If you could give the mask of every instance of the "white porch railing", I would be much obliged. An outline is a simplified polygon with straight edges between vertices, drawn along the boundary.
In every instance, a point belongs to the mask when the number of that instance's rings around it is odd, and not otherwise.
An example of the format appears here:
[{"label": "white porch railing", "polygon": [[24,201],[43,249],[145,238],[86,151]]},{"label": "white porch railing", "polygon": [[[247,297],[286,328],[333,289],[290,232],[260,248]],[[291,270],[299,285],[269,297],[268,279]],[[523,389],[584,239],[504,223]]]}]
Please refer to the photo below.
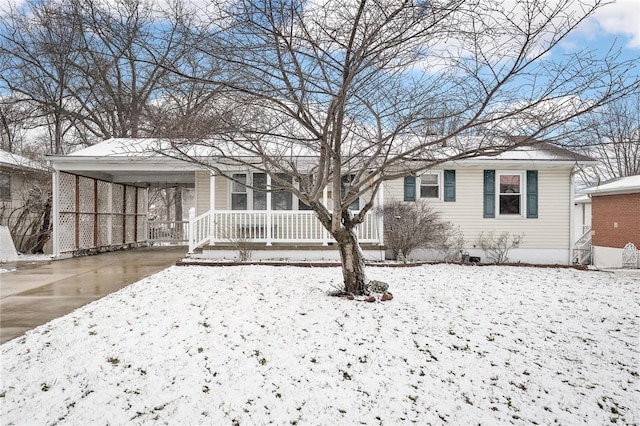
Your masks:
[{"label": "white porch railing", "polygon": [[189,241],[189,221],[148,221],[147,224],[148,231],[147,235],[150,242],[159,242],[184,243]]},{"label": "white porch railing", "polygon": [[[189,224],[189,252],[193,252],[197,248],[207,244],[242,241],[264,243],[268,246],[274,243],[317,243],[325,245],[334,241],[312,211],[245,211],[211,211],[190,219]],[[360,242],[382,244],[382,228],[378,218],[373,213],[368,213],[365,217],[365,221],[355,228]]]}]

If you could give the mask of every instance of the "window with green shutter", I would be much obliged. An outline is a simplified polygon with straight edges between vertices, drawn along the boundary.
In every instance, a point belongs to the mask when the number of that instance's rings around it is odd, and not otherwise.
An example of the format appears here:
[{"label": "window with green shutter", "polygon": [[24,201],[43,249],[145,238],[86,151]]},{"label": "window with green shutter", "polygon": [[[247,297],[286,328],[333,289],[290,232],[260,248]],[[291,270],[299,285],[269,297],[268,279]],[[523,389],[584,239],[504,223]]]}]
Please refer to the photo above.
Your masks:
[{"label": "window with green shutter", "polygon": [[404,201],[416,201],[416,176],[404,176]]},{"label": "window with green shutter", "polygon": [[444,170],[444,202],[456,202],[456,185],[455,178],[456,174],[455,170]]},{"label": "window with green shutter", "polygon": [[538,171],[534,170],[528,170],[526,174],[527,183],[526,184],[526,191],[527,215],[526,213],[527,218],[538,218]]},{"label": "window with green shutter", "polygon": [[484,170],[484,186],[483,209],[483,218],[495,218],[495,170]]}]

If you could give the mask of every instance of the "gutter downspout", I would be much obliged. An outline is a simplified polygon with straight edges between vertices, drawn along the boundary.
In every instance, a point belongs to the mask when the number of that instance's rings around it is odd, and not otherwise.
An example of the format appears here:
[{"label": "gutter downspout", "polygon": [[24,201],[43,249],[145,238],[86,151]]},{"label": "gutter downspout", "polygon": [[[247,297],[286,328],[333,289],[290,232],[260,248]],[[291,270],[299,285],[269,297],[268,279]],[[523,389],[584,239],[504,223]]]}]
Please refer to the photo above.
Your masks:
[{"label": "gutter downspout", "polygon": [[575,165],[570,172],[570,189],[569,230],[569,250],[568,248],[569,258],[568,265],[571,265],[573,262],[573,249],[575,242],[575,231],[574,233],[575,220],[574,216],[575,212],[575,175],[577,172]]}]

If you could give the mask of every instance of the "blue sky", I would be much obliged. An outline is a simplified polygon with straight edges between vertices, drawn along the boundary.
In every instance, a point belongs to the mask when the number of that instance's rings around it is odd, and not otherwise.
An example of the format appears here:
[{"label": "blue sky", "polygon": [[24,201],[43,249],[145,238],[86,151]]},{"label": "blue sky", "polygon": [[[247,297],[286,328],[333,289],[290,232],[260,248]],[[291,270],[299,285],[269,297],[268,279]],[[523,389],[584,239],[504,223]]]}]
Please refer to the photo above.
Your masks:
[{"label": "blue sky", "polygon": [[[621,48],[625,57],[629,59],[640,58],[640,0],[603,0],[609,3],[597,11],[595,15],[583,22],[570,37],[563,42],[561,47],[569,52],[574,52],[589,46],[605,52],[614,43]],[[0,15],[10,4],[17,5],[23,4],[25,0],[0,0]],[[206,8],[213,0],[188,0],[189,3]],[[155,4],[165,3],[169,0],[153,0]],[[587,0],[586,3],[591,3],[599,0]],[[561,1],[559,0],[544,0],[548,1]],[[103,0],[107,3],[111,0]]]},{"label": "blue sky", "polygon": [[593,48],[604,54],[613,44],[620,49],[624,59],[640,59],[640,0],[619,0],[601,8],[596,14],[585,21],[559,46],[567,52],[573,52],[588,48]]}]

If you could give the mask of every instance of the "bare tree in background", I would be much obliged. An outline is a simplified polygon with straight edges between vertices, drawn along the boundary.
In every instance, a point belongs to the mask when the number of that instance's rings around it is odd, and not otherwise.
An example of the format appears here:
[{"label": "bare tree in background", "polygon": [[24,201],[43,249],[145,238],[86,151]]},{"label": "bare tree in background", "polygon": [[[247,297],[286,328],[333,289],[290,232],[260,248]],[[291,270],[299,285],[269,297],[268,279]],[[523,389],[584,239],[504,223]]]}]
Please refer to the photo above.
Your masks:
[{"label": "bare tree in background", "polygon": [[162,9],[153,2],[142,0],[105,2],[100,0],[68,0],[61,2],[48,0],[28,2],[25,6],[11,10],[0,16],[0,45],[1,65],[0,89],[5,89],[37,104],[54,131],[52,153],[63,153],[70,137],[64,138],[67,132],[87,143],[111,137],[138,137],[143,135],[147,110],[151,102],[161,95],[168,74],[164,63],[180,64],[192,49],[193,43],[185,38],[189,33],[183,29],[197,14],[192,10],[186,11],[179,0]]},{"label": "bare tree in background", "polygon": [[12,93],[16,94],[22,100],[38,106],[37,116],[49,118],[49,122],[52,133],[51,153],[63,153],[62,139],[64,134],[70,127],[68,119],[77,111],[66,111],[69,107],[67,98],[72,94],[69,89],[76,76],[74,62],[78,57],[78,48],[79,30],[75,19],[68,19],[73,10],[66,4],[49,3],[45,2],[34,8],[30,14],[16,12],[2,16],[0,23],[0,53],[3,57],[0,81]]},{"label": "bare tree in background", "polygon": [[14,96],[0,97],[0,149],[10,152],[18,152],[21,147],[25,132],[34,125],[32,118],[35,114],[35,106]]},{"label": "bare tree in background", "polygon": [[590,130],[582,139],[586,153],[598,161],[598,165],[593,169],[583,170],[583,178],[587,184],[595,184],[615,178],[636,175],[640,175],[640,94],[637,93],[609,104],[590,115],[587,119],[590,124]]}]

